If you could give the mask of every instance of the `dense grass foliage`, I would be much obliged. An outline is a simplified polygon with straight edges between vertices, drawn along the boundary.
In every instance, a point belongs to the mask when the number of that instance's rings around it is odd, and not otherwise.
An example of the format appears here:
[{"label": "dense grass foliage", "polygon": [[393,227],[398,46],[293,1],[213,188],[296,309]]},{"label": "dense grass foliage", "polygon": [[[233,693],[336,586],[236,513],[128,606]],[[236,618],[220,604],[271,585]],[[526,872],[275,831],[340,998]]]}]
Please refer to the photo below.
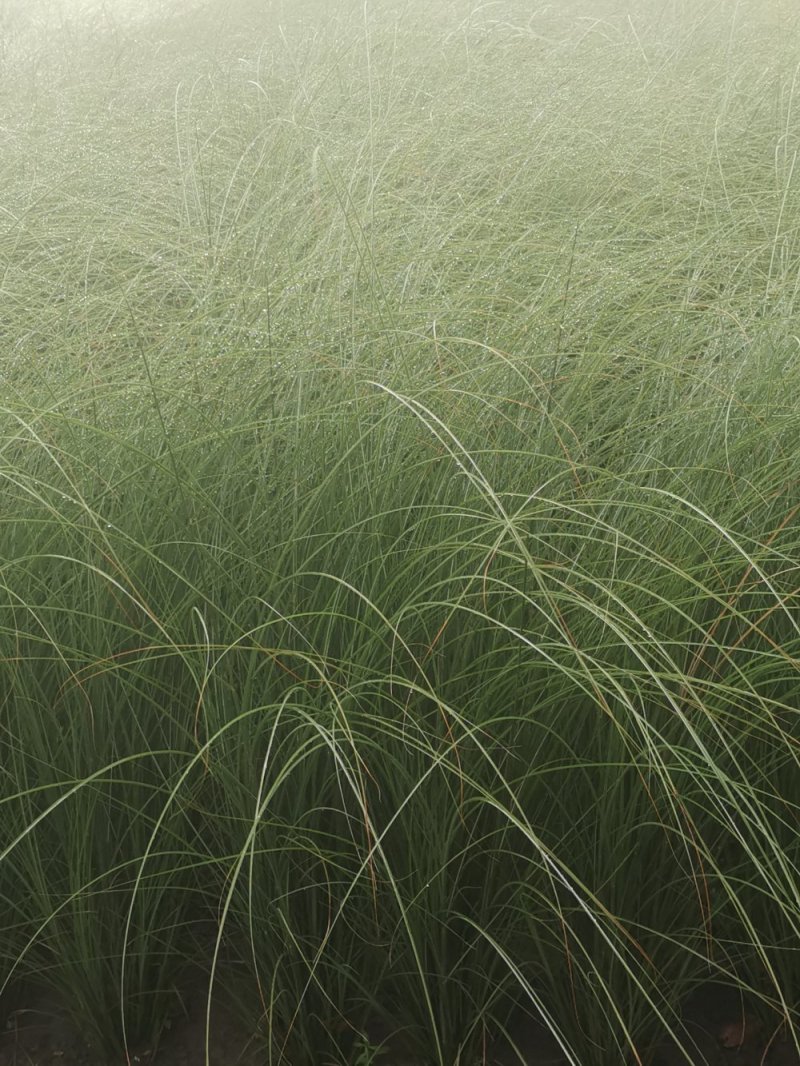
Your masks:
[{"label": "dense grass foliage", "polygon": [[52,21],[35,4],[6,12],[1,142],[0,510],[0,984],[45,983],[112,1054],[158,1032],[174,1008],[189,963],[203,966],[210,995],[235,998],[260,1034],[269,1063],[350,1062],[368,1017],[407,1028],[421,1063],[474,1064],[520,1008],[544,1020],[572,1064],[642,1061],[689,988],[711,975],[755,990],[770,1031],[797,1024],[799,916],[800,364],[797,24],[788,3],[565,4],[533,13],[528,2],[412,4],[276,3],[123,16]]}]

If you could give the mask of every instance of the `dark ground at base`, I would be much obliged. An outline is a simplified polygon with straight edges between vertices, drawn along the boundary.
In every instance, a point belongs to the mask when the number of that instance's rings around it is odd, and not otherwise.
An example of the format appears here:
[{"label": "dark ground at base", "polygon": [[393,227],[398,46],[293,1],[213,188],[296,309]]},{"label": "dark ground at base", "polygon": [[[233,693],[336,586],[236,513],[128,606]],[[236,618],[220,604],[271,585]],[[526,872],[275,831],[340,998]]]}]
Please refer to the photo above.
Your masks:
[{"label": "dark ground at base", "polygon": [[[760,1066],[800,1066],[800,1057],[789,1041],[771,1038],[756,1024],[742,1032],[743,1009],[736,994],[713,985],[697,991],[684,1005],[683,1018],[687,1033],[697,1048],[689,1060],[668,1039],[655,1048],[644,1062],[653,1066]],[[44,994],[31,992],[21,998],[5,1020],[5,1027],[0,1036],[0,1066],[129,1066],[123,1056],[112,1062],[98,1054]],[[204,1066],[205,1058],[206,1000],[202,993],[189,998],[185,1016],[176,1019],[161,1038],[158,1048],[133,1048],[130,1052],[130,1066]],[[229,1009],[214,1003],[209,1038],[209,1061],[212,1066],[263,1066],[269,1059],[263,1047],[258,1047],[246,1025]],[[513,1066],[521,1060],[528,1066],[562,1066],[567,1062],[550,1035],[534,1022],[523,1022],[509,1030],[517,1052],[508,1045],[494,1044],[486,1049],[486,1066]],[[404,1046],[380,1026],[368,1027],[369,1043],[385,1047],[377,1059],[378,1066],[418,1066]],[[608,1066],[624,1065],[609,1062]]]},{"label": "dark ground at base", "polygon": [[[0,1066],[129,1066],[124,1056],[111,1061],[91,1046],[73,1023],[63,1016],[50,998],[42,994],[30,993],[6,1020],[4,1030],[0,1036]],[[186,1015],[176,1019],[162,1035],[157,1048],[132,1047],[129,1052],[130,1066],[202,1066],[206,1061],[206,1004],[204,996],[196,995],[188,1001]],[[263,1050],[255,1046],[247,1027],[229,1010],[214,1003],[209,1036],[209,1061],[212,1066],[263,1066],[266,1060]]]}]

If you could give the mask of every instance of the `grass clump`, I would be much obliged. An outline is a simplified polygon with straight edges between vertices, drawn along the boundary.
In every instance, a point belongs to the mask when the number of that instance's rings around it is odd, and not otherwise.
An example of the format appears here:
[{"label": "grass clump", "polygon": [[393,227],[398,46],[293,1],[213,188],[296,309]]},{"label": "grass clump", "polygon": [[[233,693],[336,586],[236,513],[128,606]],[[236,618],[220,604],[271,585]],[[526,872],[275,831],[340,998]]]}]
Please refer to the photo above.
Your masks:
[{"label": "grass clump", "polygon": [[572,1064],[644,1059],[690,989],[709,976],[751,991],[770,1030],[795,1033],[798,924],[798,458],[800,447],[793,47],[778,4],[718,4],[705,16],[569,4],[557,14],[510,1],[475,10],[455,1],[438,9],[301,5],[152,13],[146,21],[68,19],[57,31],[18,16],[9,35],[4,154],[0,566],[0,892],[5,905],[0,980],[51,987],[111,1057],[160,1032],[189,967],[203,965],[210,997],[229,993],[259,1030],[270,1062],[375,1061],[372,1024],[402,1029],[419,1062],[477,1062],[524,1009],[538,1019]]}]

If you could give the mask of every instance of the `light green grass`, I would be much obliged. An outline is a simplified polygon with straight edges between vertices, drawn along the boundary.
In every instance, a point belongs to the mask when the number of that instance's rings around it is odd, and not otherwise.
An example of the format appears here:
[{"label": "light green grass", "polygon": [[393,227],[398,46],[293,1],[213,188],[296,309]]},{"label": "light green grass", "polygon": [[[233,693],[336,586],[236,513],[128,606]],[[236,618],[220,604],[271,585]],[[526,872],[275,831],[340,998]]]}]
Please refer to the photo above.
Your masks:
[{"label": "light green grass", "polygon": [[477,7],[456,0],[436,7],[360,4],[228,5],[130,23],[121,15],[55,25],[9,8],[2,111],[0,511],[0,890],[5,918],[0,979],[44,981],[111,1054],[160,1032],[191,960],[207,967],[210,995],[231,995],[264,1037],[268,1062],[296,1065],[368,1053],[367,1015],[408,1027],[422,1063],[473,1063],[519,1004],[544,1017],[573,1064],[604,1064],[645,1052],[690,987],[712,974],[754,989],[769,1025],[796,1024],[800,892],[798,877],[800,330],[798,313],[797,26],[782,3],[655,6],[573,3],[535,13],[513,0]]}]

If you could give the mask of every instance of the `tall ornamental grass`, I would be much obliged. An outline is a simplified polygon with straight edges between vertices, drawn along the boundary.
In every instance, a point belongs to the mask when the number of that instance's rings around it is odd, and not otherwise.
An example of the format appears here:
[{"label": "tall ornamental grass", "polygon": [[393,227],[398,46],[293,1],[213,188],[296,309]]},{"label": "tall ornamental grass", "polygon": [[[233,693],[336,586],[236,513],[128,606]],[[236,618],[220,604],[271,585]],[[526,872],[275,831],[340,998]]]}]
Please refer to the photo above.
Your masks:
[{"label": "tall ornamental grass", "polygon": [[46,987],[114,1062],[164,1030],[199,966],[208,999],[235,1002],[270,1063],[350,1062],[378,1051],[376,1032],[398,1030],[419,1063],[479,1063],[528,1014],[573,1065],[645,1060],[691,988],[712,977],[752,994],[770,1035],[796,1040],[800,911],[798,819],[800,408],[796,22],[782,3],[567,4],[535,11],[512,0],[489,5],[281,4],[153,9],[139,21],[112,7],[100,20],[37,5],[4,12],[0,322],[0,875],[2,988]]}]

